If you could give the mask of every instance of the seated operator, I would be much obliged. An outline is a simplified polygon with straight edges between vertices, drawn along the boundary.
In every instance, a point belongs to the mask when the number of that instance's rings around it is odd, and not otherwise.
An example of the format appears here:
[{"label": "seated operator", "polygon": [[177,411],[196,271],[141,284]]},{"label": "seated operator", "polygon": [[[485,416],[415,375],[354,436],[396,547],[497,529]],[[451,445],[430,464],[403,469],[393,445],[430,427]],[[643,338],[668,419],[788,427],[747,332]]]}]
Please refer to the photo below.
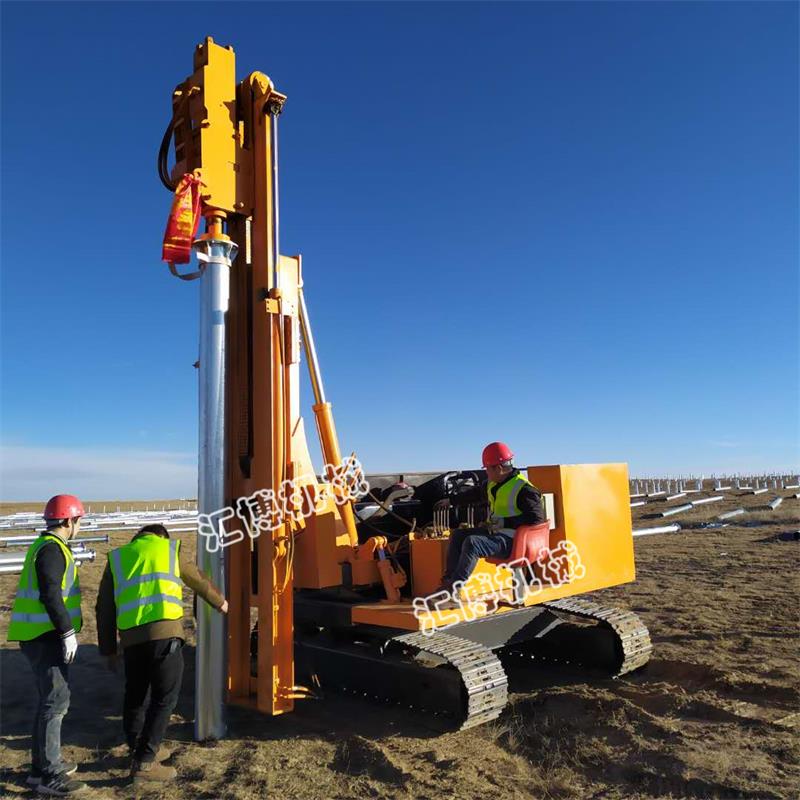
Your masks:
[{"label": "seated operator", "polygon": [[[450,536],[446,568],[442,584],[435,592],[451,591],[454,584],[469,578],[480,557],[507,558],[511,554],[514,534],[517,527],[545,522],[545,518],[540,491],[529,482],[512,463],[514,455],[508,446],[501,442],[493,442],[483,449],[482,462],[487,474],[488,482],[456,496],[452,501],[457,506],[488,501],[490,515],[485,527],[453,530]],[[443,499],[436,504],[436,508],[448,508],[451,503],[450,499]]]}]

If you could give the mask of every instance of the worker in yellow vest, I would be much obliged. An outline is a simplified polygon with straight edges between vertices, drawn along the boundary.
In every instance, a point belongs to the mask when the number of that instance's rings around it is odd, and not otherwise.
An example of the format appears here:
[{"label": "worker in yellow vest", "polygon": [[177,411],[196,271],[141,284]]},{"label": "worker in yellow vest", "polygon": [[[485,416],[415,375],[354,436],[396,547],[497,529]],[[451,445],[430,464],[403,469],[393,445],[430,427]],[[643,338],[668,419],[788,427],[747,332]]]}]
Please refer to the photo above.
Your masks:
[{"label": "worker in yellow vest", "polygon": [[485,525],[477,528],[453,530],[450,535],[445,572],[442,584],[435,592],[451,592],[454,584],[468,580],[480,557],[507,558],[511,553],[515,531],[519,526],[544,522],[545,518],[540,491],[529,482],[513,464],[514,455],[509,446],[501,442],[492,442],[483,449],[482,462],[487,474],[487,482],[451,499],[445,499],[436,504],[440,508],[479,502],[488,503],[489,515]]},{"label": "worker in yellow vest", "polygon": [[184,557],[180,540],[170,538],[167,530],[161,523],[142,527],[129,544],[111,551],[100,585],[96,606],[97,632],[100,653],[108,657],[111,669],[116,668],[118,630],[125,663],[125,687],[123,726],[132,760],[130,774],[135,783],[168,781],[178,777],[175,768],[161,763],[172,754],[161,744],[179,695],[183,674],[184,614],[182,590],[184,583],[221,613],[227,613],[228,605],[223,595],[199,570],[192,560]]},{"label": "worker in yellow vest", "polygon": [[80,584],[74,559],[68,543],[79,531],[81,518],[85,513],[81,501],[73,495],[60,494],[50,498],[44,510],[46,529],[30,546],[26,555],[11,613],[8,641],[18,641],[35,674],[38,702],[33,722],[31,771],[26,783],[41,793],[56,796],[67,796],[82,791],[87,785],[69,777],[77,771],[78,765],[61,759],[61,725],[69,707],[68,667],[73,661],[77,652],[77,634],[82,627]]}]

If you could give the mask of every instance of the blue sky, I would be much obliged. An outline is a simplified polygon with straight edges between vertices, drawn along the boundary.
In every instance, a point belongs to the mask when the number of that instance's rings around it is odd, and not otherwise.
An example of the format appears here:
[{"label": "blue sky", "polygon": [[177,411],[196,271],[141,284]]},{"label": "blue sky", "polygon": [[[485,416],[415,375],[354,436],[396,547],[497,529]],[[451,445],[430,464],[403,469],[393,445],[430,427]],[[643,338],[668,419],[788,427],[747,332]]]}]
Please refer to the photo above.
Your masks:
[{"label": "blue sky", "polygon": [[239,78],[262,69],[289,98],[281,122],[282,250],[303,253],[308,304],[344,451],[356,450],[369,472],[477,466],[484,442],[503,438],[526,464],[627,461],[633,475],[786,469],[798,464],[798,5],[790,3],[435,4],[23,3],[2,3],[2,499],[38,499],[60,490],[117,498],[195,495],[197,286],[172,279],[158,257],[170,197],[157,180],[154,157],[170,110],[170,90],[190,73],[193,47],[207,35],[236,48]]}]

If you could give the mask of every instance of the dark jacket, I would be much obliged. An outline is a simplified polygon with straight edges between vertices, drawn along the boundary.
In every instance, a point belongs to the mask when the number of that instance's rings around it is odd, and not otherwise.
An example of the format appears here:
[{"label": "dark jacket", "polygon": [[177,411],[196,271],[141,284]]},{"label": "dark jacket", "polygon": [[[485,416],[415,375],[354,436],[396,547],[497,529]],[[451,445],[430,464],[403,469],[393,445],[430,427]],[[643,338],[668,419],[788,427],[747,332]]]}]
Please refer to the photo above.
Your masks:
[{"label": "dark jacket", "polygon": [[[510,528],[516,528],[522,525],[537,524],[546,521],[540,490],[535,487],[526,485],[522,489],[517,498],[517,505],[522,513],[518,515],[504,518],[504,526]],[[479,503],[487,503],[488,499],[487,489],[488,481],[483,483],[454,497],[451,502],[457,506]],[[493,488],[492,493],[494,498],[499,487],[518,475],[520,471],[515,468],[506,478]]]},{"label": "dark jacket", "polygon": [[[62,583],[66,567],[66,562],[62,549],[54,542],[47,542],[36,552],[35,567],[39,589],[39,599],[43,604],[56,630],[45,632],[35,640],[60,639],[74,632],[73,625],[62,596]],[[58,536],[54,531],[49,531],[47,535]],[[66,545],[67,541],[62,539]]]},{"label": "dark jacket", "polygon": [[[116,606],[114,599],[114,586],[110,567],[107,563],[101,580],[95,608],[99,651],[103,655],[110,655],[117,652]],[[175,637],[185,639],[182,619],[151,622],[119,632],[121,644],[123,648],[148,641],[166,639]],[[179,551],[180,576],[182,581],[215,608],[219,609],[223,605],[225,598],[209,579],[201,573],[193,561],[186,559],[182,547]]]}]

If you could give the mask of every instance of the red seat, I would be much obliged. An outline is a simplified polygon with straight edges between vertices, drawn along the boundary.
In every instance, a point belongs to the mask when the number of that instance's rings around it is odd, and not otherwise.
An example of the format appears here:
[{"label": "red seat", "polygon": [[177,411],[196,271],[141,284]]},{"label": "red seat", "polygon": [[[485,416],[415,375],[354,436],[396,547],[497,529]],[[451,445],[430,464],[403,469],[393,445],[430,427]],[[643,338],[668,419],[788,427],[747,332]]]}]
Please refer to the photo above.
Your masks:
[{"label": "red seat", "polygon": [[[485,558],[487,562],[497,565],[510,564],[515,578],[512,584],[512,600],[514,605],[524,605],[533,575],[532,569],[540,555],[549,551],[549,542],[550,526],[549,521],[533,525],[523,525],[516,529],[510,556],[504,559],[500,558]],[[525,559],[527,563],[513,565],[518,561]]]},{"label": "red seat", "polygon": [[497,565],[509,563],[524,558],[531,564],[535,564],[540,554],[549,548],[549,535],[550,531],[549,520],[545,522],[533,525],[522,525],[516,529],[510,556],[506,558],[484,558],[487,562]]}]

